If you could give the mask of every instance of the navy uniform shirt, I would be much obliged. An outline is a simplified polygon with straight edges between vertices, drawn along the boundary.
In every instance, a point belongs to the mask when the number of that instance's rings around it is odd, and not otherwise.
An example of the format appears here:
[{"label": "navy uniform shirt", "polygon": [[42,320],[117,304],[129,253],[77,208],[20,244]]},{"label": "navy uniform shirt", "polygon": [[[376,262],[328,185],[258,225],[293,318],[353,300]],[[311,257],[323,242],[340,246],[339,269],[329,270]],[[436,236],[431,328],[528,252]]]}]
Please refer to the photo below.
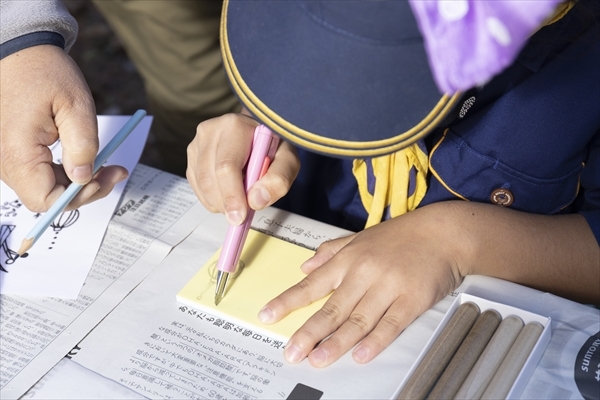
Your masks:
[{"label": "navy uniform shirt", "polygon": [[[441,201],[460,199],[494,204],[536,214],[580,213],[585,216],[596,237],[600,243],[600,25],[596,22],[600,14],[598,1],[585,2],[585,7],[576,7],[560,20],[539,30],[530,40],[513,65],[483,87],[468,94],[454,121],[427,138],[430,160],[430,172],[428,190],[419,207]],[[354,231],[363,230],[367,215],[361,203],[352,169],[352,160],[336,159],[300,150],[301,171],[289,194],[275,206]]]}]

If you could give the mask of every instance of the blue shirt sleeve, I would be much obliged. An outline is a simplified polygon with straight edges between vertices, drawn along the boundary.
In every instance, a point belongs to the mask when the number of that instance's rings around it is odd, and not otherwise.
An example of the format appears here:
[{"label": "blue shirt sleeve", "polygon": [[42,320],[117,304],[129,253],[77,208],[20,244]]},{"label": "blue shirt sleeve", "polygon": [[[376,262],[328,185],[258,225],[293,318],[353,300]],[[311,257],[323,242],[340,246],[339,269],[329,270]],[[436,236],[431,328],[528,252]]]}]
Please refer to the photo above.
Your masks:
[{"label": "blue shirt sleeve", "polygon": [[600,129],[596,134],[590,146],[586,164],[581,176],[581,204],[578,208],[578,212],[585,217],[589,225],[599,244],[600,244]]},{"label": "blue shirt sleeve", "polygon": [[588,211],[582,211],[580,212],[586,219],[596,239],[600,246],[600,210],[590,210]]}]

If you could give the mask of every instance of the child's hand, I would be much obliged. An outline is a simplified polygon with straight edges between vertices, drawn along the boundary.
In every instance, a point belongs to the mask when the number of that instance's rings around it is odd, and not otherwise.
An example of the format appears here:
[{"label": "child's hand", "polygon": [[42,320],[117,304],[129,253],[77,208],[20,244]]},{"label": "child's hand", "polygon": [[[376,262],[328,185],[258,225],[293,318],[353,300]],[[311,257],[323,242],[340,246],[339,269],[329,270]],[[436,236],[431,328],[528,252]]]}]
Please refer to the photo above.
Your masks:
[{"label": "child's hand", "polygon": [[300,164],[294,147],[286,142],[281,142],[266,174],[252,186],[246,199],[243,184],[243,169],[249,157],[254,131],[258,124],[254,119],[242,114],[228,114],[198,124],[196,136],[188,147],[188,159],[187,178],[202,204],[210,211],[224,213],[231,225],[238,225],[245,220],[249,206],[256,210],[262,209],[272,204],[287,193],[298,173]]},{"label": "child's hand", "polygon": [[356,362],[365,363],[371,360],[387,347],[411,322],[458,286],[462,280],[453,249],[449,244],[437,218],[442,209],[428,206],[379,224],[354,235],[322,244],[315,255],[303,264],[302,268],[309,276],[268,303],[259,315],[260,320],[271,323],[278,321],[295,309],[308,305],[335,290],[322,309],[316,313],[292,336],[285,349],[284,355],[289,362],[295,363],[307,358],[314,367],[324,367],[334,362],[358,343],[352,354]]},{"label": "child's hand", "polygon": [[466,275],[481,275],[499,278],[588,303],[597,304],[600,298],[598,258],[600,248],[585,218],[577,214],[555,215],[532,214],[495,205],[460,200],[434,203],[381,223],[354,235],[322,244],[315,255],[301,266],[308,277],[268,303],[258,315],[265,322],[276,322],[294,310],[334,292],[320,311],[316,313],[293,335],[286,347],[284,355],[289,362],[298,362],[307,357],[312,366],[323,367],[334,362],[354,346],[353,357],[356,362],[363,363],[370,361],[382,351],[415,319],[456,288]]}]

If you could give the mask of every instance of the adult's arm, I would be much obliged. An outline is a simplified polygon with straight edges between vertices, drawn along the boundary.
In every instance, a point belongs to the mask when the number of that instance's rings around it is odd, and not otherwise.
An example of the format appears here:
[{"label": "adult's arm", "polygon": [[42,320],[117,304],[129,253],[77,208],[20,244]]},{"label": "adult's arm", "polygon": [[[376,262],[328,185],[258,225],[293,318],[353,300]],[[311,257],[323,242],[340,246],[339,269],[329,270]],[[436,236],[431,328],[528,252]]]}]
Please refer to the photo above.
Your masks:
[{"label": "adult's arm", "polygon": [[57,0],[31,0],[27,1],[17,0],[0,0],[0,53],[2,58],[23,49],[37,45],[46,44],[54,45],[62,48],[68,52],[74,43],[77,35],[78,26],[75,19],[70,15],[62,2]]},{"label": "adult's arm", "polygon": [[[93,163],[98,151],[97,120],[94,102],[86,82],[78,67],[66,52],[74,42],[77,29],[76,23],[60,2],[43,0],[37,1],[2,0],[0,12],[1,21],[0,102],[0,178],[15,191],[25,206],[33,211],[46,211],[72,181],[86,185],[68,207],[74,208],[102,197],[109,193],[115,184],[127,176],[127,171],[121,167],[105,167],[92,178]],[[61,165],[52,162],[52,155],[48,147],[60,139],[63,149]]]}]

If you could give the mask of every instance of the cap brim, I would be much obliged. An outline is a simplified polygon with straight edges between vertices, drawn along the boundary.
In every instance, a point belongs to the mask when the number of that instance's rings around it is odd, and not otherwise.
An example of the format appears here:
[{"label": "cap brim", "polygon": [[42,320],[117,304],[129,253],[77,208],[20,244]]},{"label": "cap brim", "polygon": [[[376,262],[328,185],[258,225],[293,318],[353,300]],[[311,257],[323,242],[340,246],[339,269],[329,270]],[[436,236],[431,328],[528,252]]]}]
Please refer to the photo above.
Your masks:
[{"label": "cap brim", "polygon": [[441,95],[432,77],[423,43],[408,3],[403,1],[336,2],[346,4],[346,10],[355,2],[358,8],[368,6],[373,13],[364,17],[377,21],[381,13],[398,13],[387,18],[396,18],[402,29],[388,40],[377,40],[367,36],[353,35],[330,26],[302,2],[290,1],[247,1],[225,0],[221,26],[221,43],[224,65],[234,90],[240,99],[253,114],[281,136],[306,149],[330,155],[350,157],[378,156],[397,151],[426,136],[448,115],[458,102],[460,94]]}]

